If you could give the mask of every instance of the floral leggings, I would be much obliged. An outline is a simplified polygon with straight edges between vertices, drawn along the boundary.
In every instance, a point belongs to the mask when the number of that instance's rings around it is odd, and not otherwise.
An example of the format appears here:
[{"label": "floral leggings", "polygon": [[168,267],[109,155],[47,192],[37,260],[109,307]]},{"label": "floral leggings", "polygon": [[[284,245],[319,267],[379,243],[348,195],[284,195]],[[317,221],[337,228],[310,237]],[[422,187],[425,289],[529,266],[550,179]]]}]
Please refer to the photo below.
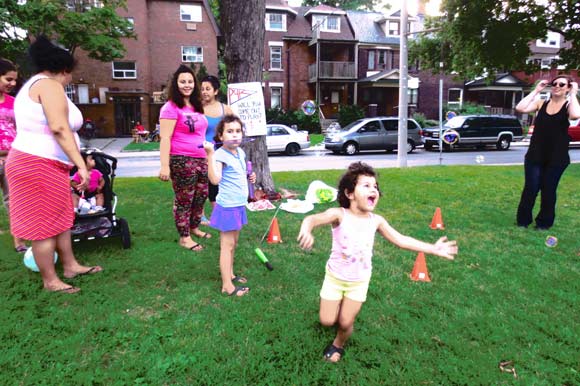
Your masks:
[{"label": "floral leggings", "polygon": [[201,217],[203,212],[203,206],[208,194],[208,170],[206,158],[194,158],[189,156],[175,155],[170,155],[170,171],[173,188],[175,195],[173,211],[176,227],[180,237],[186,237],[190,235],[190,230],[198,227],[201,221]]}]

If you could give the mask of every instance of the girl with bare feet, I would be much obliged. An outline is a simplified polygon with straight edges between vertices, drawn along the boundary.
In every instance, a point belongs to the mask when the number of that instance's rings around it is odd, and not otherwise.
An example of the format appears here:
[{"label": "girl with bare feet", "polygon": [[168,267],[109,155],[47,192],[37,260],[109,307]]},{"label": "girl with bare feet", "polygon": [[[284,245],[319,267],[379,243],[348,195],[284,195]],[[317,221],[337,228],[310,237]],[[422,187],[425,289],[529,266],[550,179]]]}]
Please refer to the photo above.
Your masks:
[{"label": "girl with bare feet", "polygon": [[[219,192],[216,198],[216,205],[212,213],[210,221],[211,226],[220,230],[220,270],[222,282],[222,292],[231,296],[242,296],[248,293],[249,288],[245,286],[236,286],[235,283],[246,283],[246,278],[234,275],[234,255],[237,245],[241,228],[247,223],[247,219],[245,207],[248,196],[248,189],[246,169],[246,156],[244,150],[239,147],[243,139],[242,121],[235,115],[226,115],[218,125],[216,129],[215,141],[223,143],[222,147],[214,151],[214,144],[210,142],[204,142],[204,146],[208,159],[208,172],[211,183],[219,186]],[[250,175],[250,180],[253,184],[256,179],[255,172]]]},{"label": "girl with bare feet", "polygon": [[192,239],[191,235],[201,238],[211,238],[210,234],[199,229],[203,210],[203,206],[208,194],[208,181],[206,155],[204,150],[200,147],[204,141],[208,122],[203,113],[203,107],[201,102],[199,86],[194,73],[190,67],[181,65],[173,75],[169,88],[168,97],[169,101],[162,106],[160,113],[160,156],[161,166],[159,174],[160,181],[171,181],[175,195],[173,211],[176,227],[180,237],[179,244],[183,247],[195,252],[201,251],[204,247]]},{"label": "girl with bare feet", "polygon": [[331,225],[333,239],[330,257],[326,266],[326,273],[320,294],[320,323],[325,326],[337,326],[336,338],[323,350],[324,359],[331,362],[338,362],[345,355],[344,346],[353,331],[354,322],[366,298],[372,270],[372,256],[375,233],[379,232],[382,236],[400,248],[437,255],[452,260],[457,252],[456,241],[447,241],[446,237],[442,237],[434,244],[429,244],[399,233],[381,216],[373,213],[378,203],[380,195],[375,172],[369,165],[359,162],[350,165],[347,172],[341,178],[338,188],[338,200],[341,208],[331,208],[322,213],[308,216],[304,219],[297,239],[302,249],[309,250],[315,242],[311,230],[322,225]]}]

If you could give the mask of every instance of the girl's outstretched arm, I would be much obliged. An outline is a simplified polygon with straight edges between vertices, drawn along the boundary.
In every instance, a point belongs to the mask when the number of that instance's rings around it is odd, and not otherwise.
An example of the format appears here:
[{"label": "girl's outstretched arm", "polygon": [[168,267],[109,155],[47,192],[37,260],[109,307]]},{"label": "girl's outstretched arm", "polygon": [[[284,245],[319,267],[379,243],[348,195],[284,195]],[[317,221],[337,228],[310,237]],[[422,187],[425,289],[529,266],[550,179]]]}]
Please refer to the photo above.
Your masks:
[{"label": "girl's outstretched arm", "polygon": [[306,250],[310,250],[314,242],[314,238],[311,231],[318,226],[330,224],[336,226],[340,224],[342,220],[343,212],[342,208],[330,208],[324,212],[317,214],[307,216],[303,221],[297,239],[301,248]]},{"label": "girl's outstretched arm", "polygon": [[450,260],[453,260],[458,251],[458,249],[456,241],[447,241],[447,237],[442,237],[434,244],[427,243],[401,234],[392,227],[388,223],[382,216],[379,221],[378,230],[381,235],[392,243],[401,248],[418,252],[422,252],[443,257]]}]

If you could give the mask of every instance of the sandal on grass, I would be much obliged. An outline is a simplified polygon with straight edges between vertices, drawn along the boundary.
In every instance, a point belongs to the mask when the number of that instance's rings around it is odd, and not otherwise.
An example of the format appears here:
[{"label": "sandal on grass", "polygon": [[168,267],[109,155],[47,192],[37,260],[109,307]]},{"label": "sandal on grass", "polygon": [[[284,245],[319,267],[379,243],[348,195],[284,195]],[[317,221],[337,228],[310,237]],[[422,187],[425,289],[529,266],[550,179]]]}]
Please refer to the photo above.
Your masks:
[{"label": "sandal on grass", "polygon": [[[324,354],[324,358],[326,361],[333,362],[337,362],[342,359],[345,354],[345,352],[343,348],[339,348],[333,345],[333,344],[329,344],[325,349],[323,353]],[[331,359],[336,352],[340,355],[339,359],[336,361],[332,361]]]},{"label": "sandal on grass", "polygon": [[243,276],[236,275],[231,279],[233,283],[239,283],[243,284],[247,283],[247,278],[243,277]]},{"label": "sandal on grass", "polygon": [[203,250],[204,248],[201,244],[197,243],[194,244],[194,245],[188,248],[190,250],[194,252],[199,252]]},{"label": "sandal on grass", "polygon": [[100,272],[103,271],[103,268],[99,266],[94,266],[83,272],[79,272],[74,274],[71,276],[64,276],[68,279],[73,279],[82,276],[88,275],[92,275]]},{"label": "sandal on grass", "polygon": [[[234,290],[230,293],[225,292],[227,291],[222,291],[222,294],[226,294],[228,296],[232,296],[239,297],[247,295],[249,291],[249,288],[244,286],[236,286]],[[238,295],[239,292],[243,293],[240,295]]]},{"label": "sandal on grass", "polygon": [[81,289],[77,287],[71,286],[67,286],[69,287],[66,287],[58,289],[53,289],[45,288],[45,291],[49,292],[58,293],[73,294],[78,293]]},{"label": "sandal on grass", "polygon": [[20,245],[16,247],[15,246],[15,251],[18,253],[25,253],[28,249],[28,247],[24,245]]}]

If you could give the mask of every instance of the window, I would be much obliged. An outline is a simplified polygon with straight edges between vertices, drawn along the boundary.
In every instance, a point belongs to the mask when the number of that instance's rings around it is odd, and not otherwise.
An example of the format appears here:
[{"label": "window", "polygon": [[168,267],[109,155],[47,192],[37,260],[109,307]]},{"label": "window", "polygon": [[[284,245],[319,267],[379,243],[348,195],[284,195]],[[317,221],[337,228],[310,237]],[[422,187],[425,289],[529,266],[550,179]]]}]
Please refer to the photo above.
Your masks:
[{"label": "window", "polygon": [[278,46],[271,46],[270,49],[270,69],[274,69],[281,70],[282,68],[282,47]]},{"label": "window", "polygon": [[197,22],[202,22],[202,9],[200,5],[185,5],[181,4],[180,7],[180,21]]},{"label": "window", "polygon": [[365,133],[374,132],[379,132],[380,130],[380,125],[379,121],[371,121],[366,124],[357,131],[360,133],[362,133],[367,132]]},{"label": "window", "polygon": [[113,79],[137,79],[136,70],[136,62],[113,62],[112,67],[113,65]]},{"label": "window", "polygon": [[416,88],[408,88],[408,104],[411,105],[417,105],[418,99],[418,89]]},{"label": "window", "polygon": [[196,63],[203,62],[203,49],[202,47],[192,46],[183,46],[181,47],[182,53],[182,62],[194,62]]},{"label": "window", "polygon": [[375,51],[369,51],[368,54],[368,70],[374,70],[375,68]]},{"label": "window", "polygon": [[396,36],[400,35],[399,34],[399,22],[395,21],[389,21],[388,24],[387,35]]},{"label": "window", "polygon": [[130,30],[134,30],[134,26],[135,22],[133,17],[127,17],[125,18],[131,25]]},{"label": "window", "polygon": [[278,87],[272,87],[271,90],[271,95],[270,108],[272,108],[281,107],[282,97],[282,88]]},{"label": "window", "polygon": [[[92,8],[103,8],[103,2],[99,0],[66,0],[66,7],[69,11],[74,12],[83,12],[88,11]],[[20,2],[19,0],[19,4],[24,4],[24,1]]]},{"label": "window", "polygon": [[266,30],[273,31],[286,31],[286,15],[280,14],[271,13],[267,13],[266,16]]},{"label": "window", "polygon": [[71,84],[69,84],[65,86],[65,92],[67,97],[72,101],[76,103],[75,96],[76,92],[75,87],[75,85]]},{"label": "window", "polygon": [[312,19],[312,26],[313,30],[317,29],[324,32],[340,32],[340,18],[337,16],[327,16],[315,15]]},{"label": "window", "polygon": [[461,107],[462,103],[462,95],[463,89],[451,88],[448,91],[448,103],[449,107],[457,108]]},{"label": "window", "polygon": [[274,136],[287,135],[289,134],[287,130],[283,127],[279,126],[273,126],[269,128],[271,131],[272,132],[268,134]]}]

